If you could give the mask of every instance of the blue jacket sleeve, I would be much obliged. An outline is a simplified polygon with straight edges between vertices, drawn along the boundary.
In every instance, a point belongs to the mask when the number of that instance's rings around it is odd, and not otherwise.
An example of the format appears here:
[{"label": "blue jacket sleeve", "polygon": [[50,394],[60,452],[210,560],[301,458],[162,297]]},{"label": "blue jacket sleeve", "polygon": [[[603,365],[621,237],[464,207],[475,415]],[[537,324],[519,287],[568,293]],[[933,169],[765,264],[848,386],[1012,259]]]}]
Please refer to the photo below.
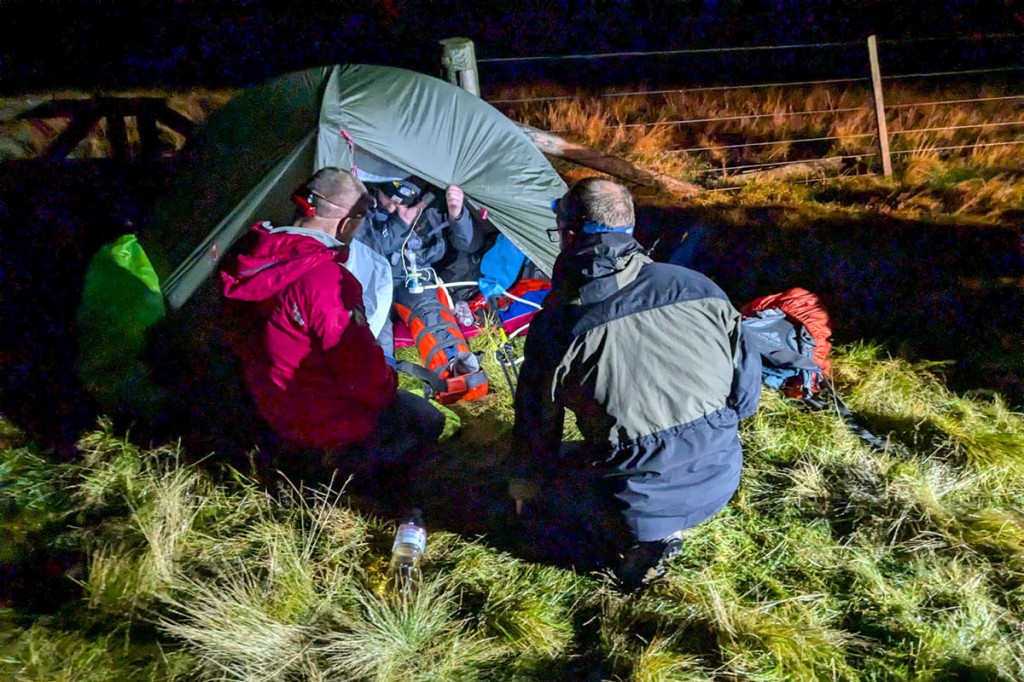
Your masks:
[{"label": "blue jacket sleeve", "polygon": [[761,356],[748,337],[744,332],[742,325],[738,323],[734,332],[738,335],[732,385],[728,403],[737,413],[741,420],[753,415],[757,410],[760,398],[761,386]]},{"label": "blue jacket sleeve", "polygon": [[464,205],[461,214],[457,219],[450,216],[448,218],[448,225],[450,232],[451,245],[455,248],[462,251],[469,251],[473,242],[474,236],[474,226],[470,211]]}]

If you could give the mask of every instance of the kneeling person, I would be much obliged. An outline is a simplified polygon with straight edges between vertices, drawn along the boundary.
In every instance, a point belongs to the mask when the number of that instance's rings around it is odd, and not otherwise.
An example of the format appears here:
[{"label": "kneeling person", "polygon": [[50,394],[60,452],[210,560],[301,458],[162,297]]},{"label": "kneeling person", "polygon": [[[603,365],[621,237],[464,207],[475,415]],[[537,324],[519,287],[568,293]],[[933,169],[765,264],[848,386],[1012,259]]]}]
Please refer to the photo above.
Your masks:
[{"label": "kneeling person", "polygon": [[299,472],[318,469],[310,451],[328,452],[323,463],[328,468],[371,472],[380,465],[396,464],[440,435],[445,418],[424,399],[397,391],[397,377],[366,323],[360,284],[344,266],[350,241],[361,226],[373,200],[363,184],[348,171],[324,167],[292,196],[298,207],[292,225],[275,227],[265,222],[252,226],[251,247],[225,260],[220,277],[224,298],[224,338],[238,357],[258,411],[292,457],[291,468]]},{"label": "kneeling person", "polygon": [[[588,178],[575,183],[564,197],[553,203],[562,249],[554,267],[552,292],[532,323],[515,402],[511,492],[519,507],[539,489],[529,481],[562,476],[606,489],[610,507],[618,507],[636,544],[616,569],[626,589],[637,588],[660,573],[662,559],[678,551],[682,530],[704,521],[725,506],[738,486],[742,461],[737,422],[755,412],[760,393],[760,359],[743,338],[740,316],[720,289],[705,276],[679,266],[652,262],[633,238],[634,208],[628,189],[607,179]],[[562,444],[564,409],[574,411],[584,443]]]}]

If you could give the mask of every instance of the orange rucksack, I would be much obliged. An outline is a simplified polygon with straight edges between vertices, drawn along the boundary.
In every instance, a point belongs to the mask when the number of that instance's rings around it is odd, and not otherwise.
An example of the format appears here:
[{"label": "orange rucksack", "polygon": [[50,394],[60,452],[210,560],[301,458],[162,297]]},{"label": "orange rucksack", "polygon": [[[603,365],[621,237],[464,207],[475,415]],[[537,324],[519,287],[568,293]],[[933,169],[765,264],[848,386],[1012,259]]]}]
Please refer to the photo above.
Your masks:
[{"label": "orange rucksack", "polygon": [[796,398],[809,398],[820,391],[823,379],[831,375],[831,328],[828,313],[818,296],[802,288],[793,288],[783,292],[755,299],[742,307],[744,333],[750,335],[762,357],[762,377],[765,384],[782,390],[786,395]]}]

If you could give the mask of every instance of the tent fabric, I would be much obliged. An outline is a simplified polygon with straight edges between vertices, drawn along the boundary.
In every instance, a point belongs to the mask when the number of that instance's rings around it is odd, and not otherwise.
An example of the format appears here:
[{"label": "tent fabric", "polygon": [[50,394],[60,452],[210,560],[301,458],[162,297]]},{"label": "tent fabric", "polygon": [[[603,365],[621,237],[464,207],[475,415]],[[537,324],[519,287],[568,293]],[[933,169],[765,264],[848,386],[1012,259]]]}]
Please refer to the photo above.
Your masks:
[{"label": "tent fabric", "polygon": [[565,183],[519,128],[486,102],[448,83],[429,76],[390,67],[349,65],[317,68],[289,74],[244,91],[208,119],[185,154],[186,166],[157,204],[140,237],[162,282],[169,308],[178,309],[200,288],[208,283],[227,250],[257,219],[286,224],[292,215],[289,194],[315,170],[328,165],[351,168],[352,154],[340,131],[344,130],[354,139],[357,162],[365,153],[442,187],[455,183],[463,188],[471,205],[488,208],[490,222],[548,274],[558,253],[543,231],[555,225],[549,201],[565,192]]},{"label": "tent fabric", "polygon": [[291,217],[290,191],[311,174],[320,100],[332,68],[322,67],[289,74],[242,92],[205,122],[185,154],[184,166],[161,196],[140,235],[160,279],[170,308],[179,308],[219,266],[219,261],[234,242],[257,220],[287,221]]},{"label": "tent fabric", "polygon": [[470,200],[487,207],[490,221],[548,275],[558,252],[543,230],[556,227],[550,201],[564,194],[566,185],[535,146],[515,124],[483,100],[445,81],[397,68],[361,65],[349,65],[337,68],[330,77],[323,99],[317,149],[317,166],[352,164],[342,129],[350,135],[356,147],[389,161],[441,188],[454,183],[463,189]]}]

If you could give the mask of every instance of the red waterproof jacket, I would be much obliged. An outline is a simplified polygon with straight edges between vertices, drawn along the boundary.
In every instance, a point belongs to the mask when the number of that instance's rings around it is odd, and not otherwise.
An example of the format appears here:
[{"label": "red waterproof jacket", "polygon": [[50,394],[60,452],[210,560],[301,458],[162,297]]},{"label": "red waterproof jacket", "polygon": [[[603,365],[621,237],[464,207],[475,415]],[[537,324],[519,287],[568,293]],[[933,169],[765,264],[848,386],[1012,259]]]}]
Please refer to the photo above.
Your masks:
[{"label": "red waterproof jacket", "polygon": [[270,231],[268,223],[254,225],[255,247],[226,261],[220,274],[222,290],[226,298],[224,328],[226,341],[242,362],[247,384],[261,416],[281,438],[304,447],[338,449],[362,440],[372,432],[383,409],[394,400],[398,380],[366,322],[360,283],[342,266],[348,250],[335,251],[316,238],[302,234]]}]

